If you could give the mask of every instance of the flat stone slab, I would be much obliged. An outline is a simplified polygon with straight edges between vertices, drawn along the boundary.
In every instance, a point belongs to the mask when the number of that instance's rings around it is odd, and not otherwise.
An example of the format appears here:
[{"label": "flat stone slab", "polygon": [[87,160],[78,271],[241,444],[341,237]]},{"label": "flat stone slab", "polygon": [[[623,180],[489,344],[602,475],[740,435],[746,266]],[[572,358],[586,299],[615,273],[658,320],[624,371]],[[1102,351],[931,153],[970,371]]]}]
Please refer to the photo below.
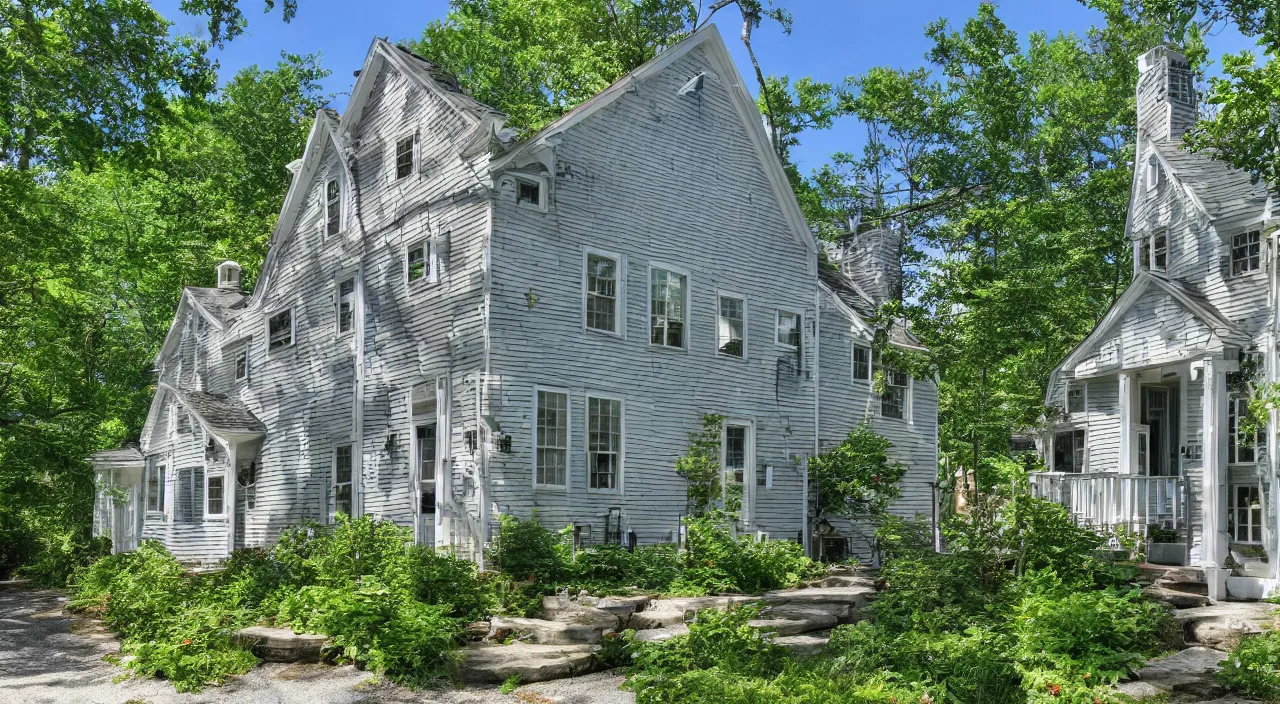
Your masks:
[{"label": "flat stone slab", "polygon": [[628,627],[640,630],[658,629],[684,623],[700,610],[710,608],[724,611],[730,607],[760,602],[758,598],[746,596],[710,596],[708,597],[688,597],[651,600],[645,609],[631,614],[627,621]]},{"label": "flat stone slab", "polygon": [[1187,609],[1208,606],[1210,602],[1207,596],[1178,591],[1158,586],[1150,586],[1142,589],[1143,593],[1157,600],[1168,604],[1176,609]]},{"label": "flat stone slab", "polygon": [[807,587],[812,588],[853,587],[863,587],[874,588],[874,580],[872,577],[860,575],[845,575],[835,574],[819,579],[810,581],[806,583]]},{"label": "flat stone slab", "polygon": [[601,649],[596,645],[551,645],[515,643],[510,645],[470,645],[461,649],[460,667],[463,679],[471,682],[486,683],[500,683],[517,674],[521,683],[540,682],[577,676],[600,670],[603,666],[596,655]]},{"label": "flat stone slab", "polygon": [[525,618],[494,617],[490,623],[490,629],[488,637],[492,640],[503,641],[512,636],[526,642],[551,645],[586,644],[595,644],[600,642],[603,631],[599,628],[589,625]]},{"label": "flat stone slab", "polygon": [[829,632],[785,636],[779,636],[772,639],[775,644],[788,648],[794,655],[814,655],[819,654],[829,641]]},{"label": "flat stone slab", "polygon": [[759,617],[748,622],[752,627],[773,632],[779,636],[788,636],[828,630],[839,624],[843,618],[847,618],[851,607],[845,604],[816,604],[788,603],[769,607],[760,613]]},{"label": "flat stone slab", "polygon": [[613,596],[600,598],[593,606],[618,616],[623,622],[632,614],[645,608],[649,603],[651,599],[648,595],[636,595],[634,596]]},{"label": "flat stone slab", "polygon": [[560,596],[544,596],[543,601],[543,611],[547,620],[595,627],[603,631],[616,631],[619,627],[620,621],[617,615],[595,607],[580,604],[566,597]]},{"label": "flat stone slab", "polygon": [[297,634],[288,628],[274,628],[262,626],[255,626],[238,630],[232,634],[232,642],[239,646],[249,649],[257,656],[268,662],[319,662],[324,647],[328,639],[327,636],[316,634]]},{"label": "flat stone slab", "polygon": [[1264,625],[1275,624],[1277,616],[1277,605],[1261,602],[1222,602],[1208,606],[1178,610],[1173,614],[1182,627],[1188,642],[1227,649],[1234,645],[1242,636],[1261,633]]},{"label": "flat stone slab", "polygon": [[677,636],[689,634],[689,627],[683,623],[679,624],[661,628],[645,629],[636,631],[633,637],[637,642],[658,642],[665,641]]},{"label": "flat stone slab", "polygon": [[1196,646],[1165,657],[1151,660],[1137,672],[1133,681],[1123,683],[1117,686],[1117,690],[1136,699],[1148,699],[1159,696],[1172,694],[1189,695],[1206,699],[1216,698],[1224,694],[1224,690],[1216,681],[1214,674],[1220,667],[1219,663],[1228,656],[1225,652],[1206,647]]},{"label": "flat stone slab", "polygon": [[765,602],[771,604],[841,604],[850,606],[856,609],[864,606],[874,599],[875,593],[874,588],[867,586],[848,586],[844,587],[824,587],[794,590],[782,590],[767,593],[764,598]]}]

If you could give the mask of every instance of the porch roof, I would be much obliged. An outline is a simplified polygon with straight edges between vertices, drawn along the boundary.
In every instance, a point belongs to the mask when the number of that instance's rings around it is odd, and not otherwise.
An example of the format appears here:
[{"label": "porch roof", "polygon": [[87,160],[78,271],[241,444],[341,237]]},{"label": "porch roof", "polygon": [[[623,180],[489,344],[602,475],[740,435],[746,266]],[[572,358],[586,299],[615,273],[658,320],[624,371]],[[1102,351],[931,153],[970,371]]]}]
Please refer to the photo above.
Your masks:
[{"label": "porch roof", "polygon": [[105,450],[93,453],[88,459],[94,465],[138,466],[144,464],[144,457],[137,446],[130,445],[120,448]]},{"label": "porch roof", "polygon": [[210,393],[202,391],[179,389],[166,384],[161,384],[175,395],[184,408],[194,414],[202,425],[212,433],[220,437],[235,436],[258,436],[266,433],[266,427],[242,402],[224,395]]}]

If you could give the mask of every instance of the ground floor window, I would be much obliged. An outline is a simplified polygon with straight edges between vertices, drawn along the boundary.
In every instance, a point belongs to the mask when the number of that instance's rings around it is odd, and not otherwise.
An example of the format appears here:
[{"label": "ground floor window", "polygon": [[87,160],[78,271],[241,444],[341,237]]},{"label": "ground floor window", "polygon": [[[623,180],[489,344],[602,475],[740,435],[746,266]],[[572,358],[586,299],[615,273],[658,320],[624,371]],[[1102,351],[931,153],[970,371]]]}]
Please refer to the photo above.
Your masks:
[{"label": "ground floor window", "polygon": [[165,470],[165,465],[153,465],[150,470],[147,483],[147,511],[160,512],[164,510]]},{"label": "ground floor window", "polygon": [[335,451],[335,463],[333,480],[334,514],[352,515],[353,446],[349,444],[338,446]]},{"label": "ground floor window", "polygon": [[1262,508],[1259,488],[1255,485],[1237,485],[1232,487],[1230,498],[1229,524],[1228,529],[1233,541],[1239,543],[1262,543]]},{"label": "ground floor window", "polygon": [[621,401],[611,399],[588,397],[588,425],[587,429],[588,451],[587,464],[589,489],[616,490],[620,465],[622,442],[622,405]]},{"label": "ground floor window", "polygon": [[1084,471],[1085,449],[1085,431],[1081,429],[1070,429],[1056,433],[1054,437],[1053,461],[1053,472],[1078,473]]},{"label": "ground floor window", "polygon": [[238,472],[237,481],[243,500],[246,509],[254,509],[256,505],[256,461],[251,461],[241,464]]},{"label": "ground floor window", "polygon": [[436,448],[436,424],[431,424],[416,427],[416,448],[419,470],[419,479],[421,492],[420,503],[420,515],[434,515],[436,511],[436,493],[435,470]]},{"label": "ground floor window", "polygon": [[1253,463],[1265,459],[1266,437],[1266,432],[1251,434],[1240,432],[1240,422],[1248,415],[1248,398],[1242,398],[1234,397],[1228,400],[1228,463]]},{"label": "ground floor window", "polygon": [[225,512],[224,492],[225,486],[225,477],[219,473],[211,472],[206,476],[205,499],[205,516],[222,516]]}]

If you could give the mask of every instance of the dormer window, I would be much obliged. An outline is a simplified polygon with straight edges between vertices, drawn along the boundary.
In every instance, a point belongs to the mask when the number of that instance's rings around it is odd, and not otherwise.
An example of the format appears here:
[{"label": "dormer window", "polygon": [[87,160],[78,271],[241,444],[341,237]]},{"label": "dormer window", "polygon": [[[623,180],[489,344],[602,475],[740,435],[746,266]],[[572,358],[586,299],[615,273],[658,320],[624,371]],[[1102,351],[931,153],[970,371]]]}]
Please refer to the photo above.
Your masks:
[{"label": "dormer window", "polygon": [[234,380],[239,381],[246,379],[248,370],[247,357],[247,347],[242,347],[235,352],[234,361]]},{"label": "dormer window", "polygon": [[1247,273],[1260,268],[1260,231],[1254,231],[1236,235],[1232,239],[1232,248],[1231,271],[1233,276]]},{"label": "dormer window", "polygon": [[1155,233],[1150,236],[1150,266],[1153,271],[1161,272],[1165,271],[1167,265],[1168,251],[1168,241],[1167,232],[1162,230]]},{"label": "dormer window", "polygon": [[396,142],[395,151],[395,176],[396,180],[400,180],[412,175],[415,161],[414,152],[414,136],[410,135]]},{"label": "dormer window", "polygon": [[1159,186],[1161,177],[1161,167],[1159,159],[1153,154],[1148,157],[1145,170],[1146,178],[1146,189],[1153,190]]},{"label": "dormer window", "polygon": [[326,235],[331,236],[339,232],[341,225],[341,190],[338,179],[332,178],[326,182]]},{"label": "dormer window", "polygon": [[535,180],[520,178],[516,178],[516,200],[517,204],[524,204],[541,209],[542,207],[542,194],[541,183]]}]

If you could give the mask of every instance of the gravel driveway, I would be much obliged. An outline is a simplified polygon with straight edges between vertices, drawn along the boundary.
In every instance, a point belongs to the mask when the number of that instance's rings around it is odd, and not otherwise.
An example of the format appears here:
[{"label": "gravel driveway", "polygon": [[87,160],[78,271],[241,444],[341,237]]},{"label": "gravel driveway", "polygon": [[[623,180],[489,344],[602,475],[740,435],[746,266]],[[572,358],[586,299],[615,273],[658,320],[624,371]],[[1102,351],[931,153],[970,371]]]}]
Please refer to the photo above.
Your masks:
[{"label": "gravel driveway", "polygon": [[95,622],[70,618],[62,612],[66,599],[60,592],[0,586],[0,704],[191,704],[214,703],[237,704],[363,704],[435,702],[446,704],[634,704],[634,695],[617,689],[623,678],[607,672],[566,680],[524,686],[507,696],[490,687],[416,692],[387,684],[371,684],[369,674],[347,666],[296,664],[264,664],[221,687],[211,687],[198,694],[178,694],[170,684],[161,680],[126,678],[114,682],[128,671],[104,661],[103,656],[118,651],[119,643]]}]

